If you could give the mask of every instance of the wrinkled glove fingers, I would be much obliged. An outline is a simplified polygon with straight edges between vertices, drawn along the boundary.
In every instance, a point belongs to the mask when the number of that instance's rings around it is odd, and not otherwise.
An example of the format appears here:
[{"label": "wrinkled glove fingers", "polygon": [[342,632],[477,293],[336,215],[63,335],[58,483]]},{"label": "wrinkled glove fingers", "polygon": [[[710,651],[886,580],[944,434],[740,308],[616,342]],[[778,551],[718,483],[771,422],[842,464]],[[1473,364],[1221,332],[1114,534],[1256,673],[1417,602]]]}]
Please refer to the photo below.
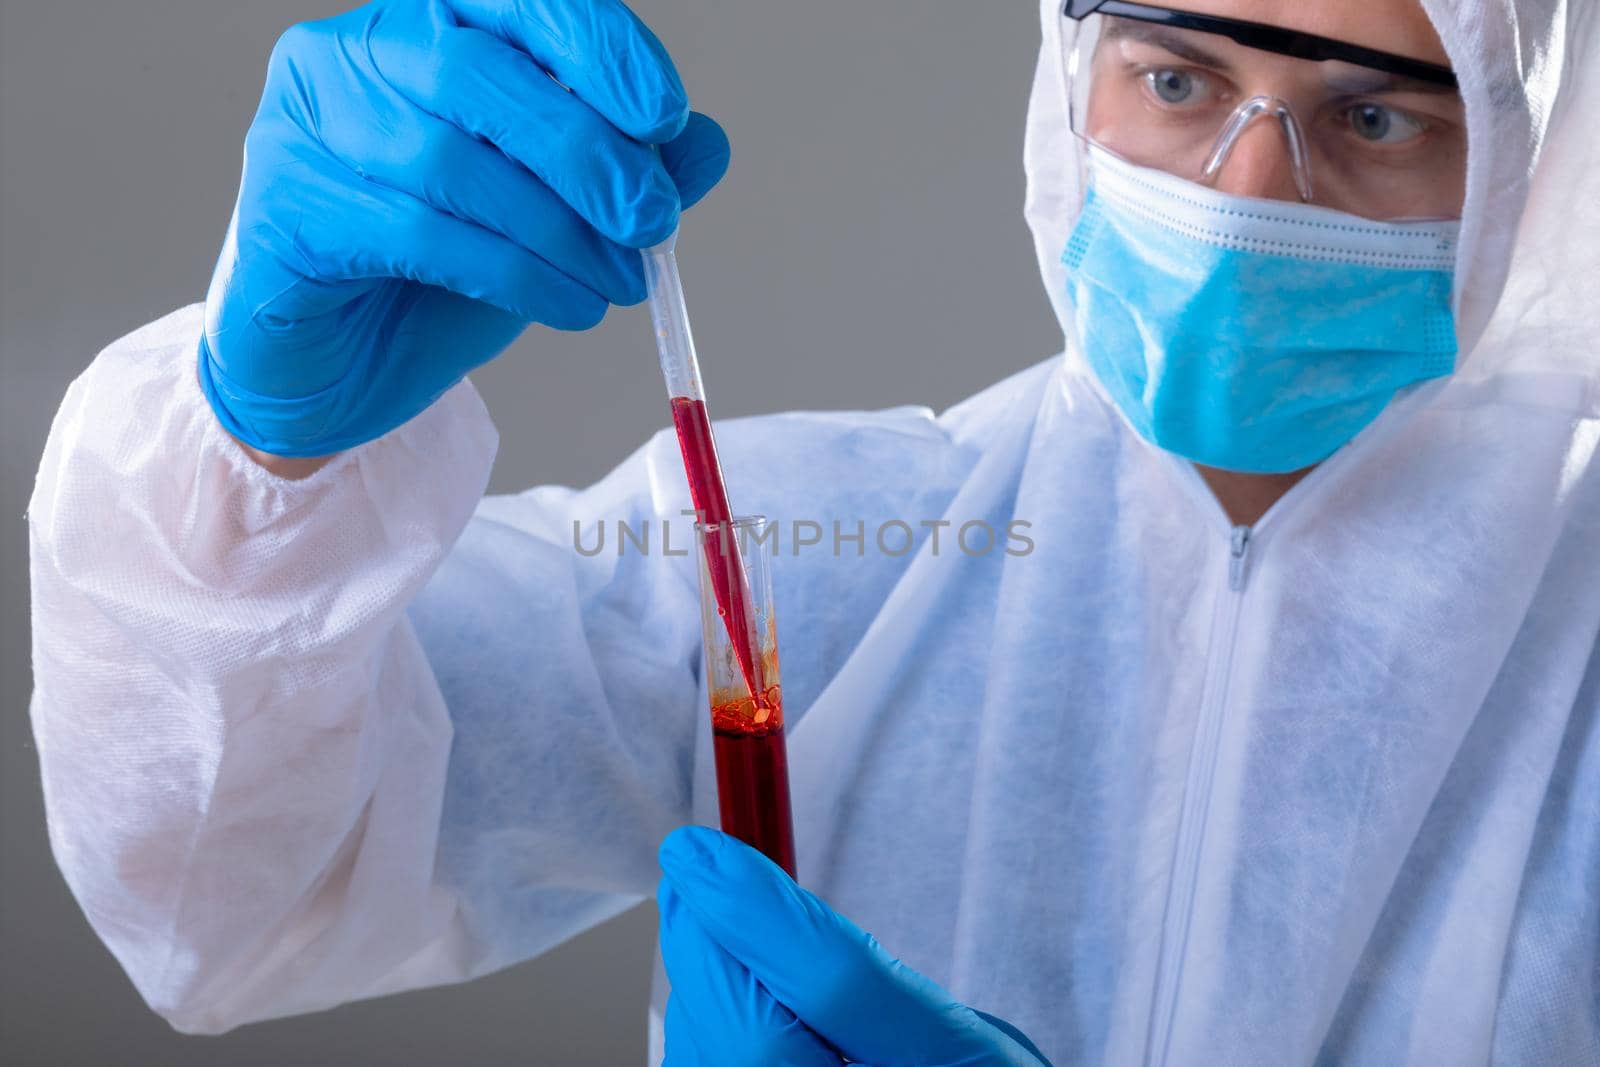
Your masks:
[{"label": "wrinkled glove fingers", "polygon": [[677,187],[682,209],[686,210],[694,205],[721,180],[729,167],[730,151],[727,135],[719,125],[707,115],[693,111],[681,135],[660,147],[661,160]]},{"label": "wrinkled glove fingers", "polygon": [[395,96],[372,102],[372,122],[331,124],[321,133],[322,144],[351,171],[350,182],[372,181],[410,195],[437,210],[492,231],[531,252],[613,304],[625,305],[640,302],[646,293],[639,254],[602,236],[539,178],[493,146]]},{"label": "wrinkled glove fingers", "polygon": [[[315,169],[342,166],[330,157],[320,160],[303,156],[294,166],[309,168],[300,182],[284,166],[276,169],[275,180],[299,186],[283,190],[281,202],[295,204],[295,215],[273,220],[282,230],[283,254],[303,255],[302,272],[324,283],[396,278],[432,285],[493,305],[525,322],[539,322],[558,329],[583,330],[598,324],[606,311],[607,301],[526,249],[485,228],[441,212],[411,196],[375,183],[337,183],[314,173]],[[320,310],[302,293],[299,313],[309,317]],[[345,301],[349,296],[330,287],[329,300]],[[360,244],[350,247],[351,233],[361,234]]]},{"label": "wrinkled glove fingers", "polygon": [[534,173],[576,212],[608,238],[634,249],[661,241],[676,227],[681,207],[675,185],[654,148],[629,137],[578,96],[561,88],[532,58],[492,36],[474,29],[445,30],[434,42],[422,42],[409,35],[374,36],[371,50],[381,76],[420,108],[488,142]]},{"label": "wrinkled glove fingers", "polygon": [[524,52],[614,126],[636,140],[651,143],[667,142],[680,134],[688,115],[688,98],[676,68],[661,42],[620,0],[446,0],[458,23],[488,33]]},{"label": "wrinkled glove fingers", "polygon": [[672,1055],[672,1028],[689,1027],[695,1049],[705,1067],[752,1067],[781,1064],[791,1067],[838,1067],[842,1059],[761,986],[747,969],[712,940],[663,879],[658,893],[663,961],[672,984],[668,1021],[669,1060],[676,1061]]}]

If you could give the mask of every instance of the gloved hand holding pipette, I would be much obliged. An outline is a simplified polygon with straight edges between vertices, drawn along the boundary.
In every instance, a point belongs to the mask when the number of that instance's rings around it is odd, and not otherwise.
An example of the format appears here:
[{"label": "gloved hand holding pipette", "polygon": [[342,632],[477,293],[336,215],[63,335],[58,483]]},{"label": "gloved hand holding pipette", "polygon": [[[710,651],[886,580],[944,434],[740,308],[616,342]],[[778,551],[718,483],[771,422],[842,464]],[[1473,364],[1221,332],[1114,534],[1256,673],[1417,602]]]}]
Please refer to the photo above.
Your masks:
[{"label": "gloved hand holding pipette", "polygon": [[611,304],[634,305],[646,297],[638,249],[672,234],[681,213],[717,183],[728,165],[727,139],[713,119],[692,112],[674,64],[651,31],[618,2],[431,0],[425,3],[377,3],[285,33],[273,54],[262,103],[247,137],[242,192],[208,295],[199,374],[221,424],[246,445],[274,456],[324,456],[378,437],[420,412],[465,374],[503,351],[531,322],[568,330],[595,326]]}]

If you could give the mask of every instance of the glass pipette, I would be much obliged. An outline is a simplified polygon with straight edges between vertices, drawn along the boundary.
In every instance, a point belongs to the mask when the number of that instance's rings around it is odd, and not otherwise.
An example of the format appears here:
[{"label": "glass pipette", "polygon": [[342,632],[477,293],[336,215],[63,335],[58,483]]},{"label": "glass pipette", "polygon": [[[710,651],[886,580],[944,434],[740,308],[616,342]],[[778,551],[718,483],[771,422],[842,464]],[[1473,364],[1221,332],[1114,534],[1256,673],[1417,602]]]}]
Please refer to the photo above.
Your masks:
[{"label": "glass pipette", "polygon": [[[658,351],[693,503],[702,524],[727,524],[733,519],[709,419],[683,291],[675,256],[676,230],[666,241],[641,251]],[[751,606],[736,538],[706,538],[704,550],[716,600],[743,678],[758,709],[764,702],[756,670]]]}]

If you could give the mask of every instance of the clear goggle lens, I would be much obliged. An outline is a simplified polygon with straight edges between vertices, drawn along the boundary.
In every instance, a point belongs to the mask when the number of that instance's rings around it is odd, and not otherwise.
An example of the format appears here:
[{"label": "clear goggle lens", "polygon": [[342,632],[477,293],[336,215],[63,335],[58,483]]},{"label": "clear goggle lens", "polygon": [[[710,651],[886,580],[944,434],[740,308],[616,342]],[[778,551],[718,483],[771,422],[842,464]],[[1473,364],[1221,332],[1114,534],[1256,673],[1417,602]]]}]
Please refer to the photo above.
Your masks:
[{"label": "clear goggle lens", "polygon": [[[1133,163],[1251,196],[1301,200],[1376,220],[1458,218],[1465,186],[1466,131],[1460,94],[1424,63],[1403,74],[1343,58],[1304,58],[1242,43],[1227,32],[1189,28],[1164,19],[1173,9],[1107,2],[1104,12],[1062,19],[1063,60],[1073,133]],[[1202,17],[1191,21],[1218,26],[1250,39],[1249,25]],[[1359,60],[1366,49],[1349,48]],[[1295,34],[1289,45],[1308,39]]]}]

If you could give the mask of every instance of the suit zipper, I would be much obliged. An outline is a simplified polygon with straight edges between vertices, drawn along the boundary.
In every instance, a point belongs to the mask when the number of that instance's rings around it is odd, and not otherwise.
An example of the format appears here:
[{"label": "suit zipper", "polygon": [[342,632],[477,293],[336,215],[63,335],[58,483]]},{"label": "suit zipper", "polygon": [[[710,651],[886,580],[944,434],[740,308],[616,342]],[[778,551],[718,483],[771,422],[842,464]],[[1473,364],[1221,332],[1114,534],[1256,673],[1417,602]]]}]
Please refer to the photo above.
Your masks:
[{"label": "suit zipper", "polygon": [[1212,785],[1221,736],[1240,612],[1247,581],[1252,527],[1238,524],[1230,529],[1226,590],[1221,594],[1213,625],[1213,640],[1200,713],[1196,724],[1182,802],[1173,869],[1162,927],[1145,1062],[1150,1067],[1166,1067],[1179,995]]}]

